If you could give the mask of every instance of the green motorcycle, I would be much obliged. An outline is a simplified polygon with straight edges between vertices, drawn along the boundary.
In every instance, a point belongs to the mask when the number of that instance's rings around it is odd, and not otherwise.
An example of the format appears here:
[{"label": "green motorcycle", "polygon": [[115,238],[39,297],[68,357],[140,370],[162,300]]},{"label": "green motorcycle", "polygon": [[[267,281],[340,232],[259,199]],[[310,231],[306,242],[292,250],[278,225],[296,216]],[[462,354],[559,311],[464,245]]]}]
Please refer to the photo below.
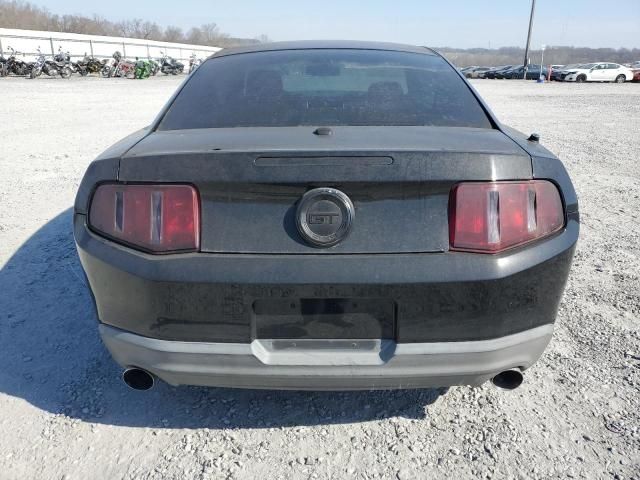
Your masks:
[{"label": "green motorcycle", "polygon": [[136,79],[144,79],[149,78],[152,72],[152,66],[150,61],[142,59],[142,60],[138,59],[135,64],[134,77]]}]

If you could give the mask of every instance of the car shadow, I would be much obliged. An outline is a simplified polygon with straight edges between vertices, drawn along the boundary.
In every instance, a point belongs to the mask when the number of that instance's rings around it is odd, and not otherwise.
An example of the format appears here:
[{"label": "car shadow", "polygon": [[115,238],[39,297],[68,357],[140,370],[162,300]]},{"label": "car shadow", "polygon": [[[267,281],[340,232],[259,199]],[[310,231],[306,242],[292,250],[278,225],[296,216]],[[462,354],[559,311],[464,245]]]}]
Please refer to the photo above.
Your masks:
[{"label": "car shadow", "polygon": [[122,426],[164,428],[265,428],[362,422],[392,417],[420,419],[428,415],[427,407],[435,402],[447,389],[434,389],[391,391],[323,392],[273,391],[191,387],[172,387],[160,381],[150,392],[131,391],[121,380],[121,369],[112,360],[99,338],[95,311],[75,249],[72,233],[72,210],[68,209],[39,229],[14,253],[0,271],[0,365],[0,393],[25,400],[44,411],[86,421]]}]

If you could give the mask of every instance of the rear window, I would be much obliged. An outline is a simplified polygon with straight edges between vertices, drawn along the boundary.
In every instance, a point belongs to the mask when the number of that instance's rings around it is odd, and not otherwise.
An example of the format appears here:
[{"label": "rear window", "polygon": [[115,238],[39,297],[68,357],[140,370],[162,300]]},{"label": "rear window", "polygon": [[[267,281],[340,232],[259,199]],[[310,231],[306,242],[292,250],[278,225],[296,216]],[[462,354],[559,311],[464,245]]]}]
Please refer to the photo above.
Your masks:
[{"label": "rear window", "polygon": [[486,113],[465,83],[450,65],[437,55],[376,50],[338,49],[311,49],[256,52],[211,58],[198,68],[175,99],[159,125],[159,130],[244,127],[328,126],[450,126],[492,128]]}]

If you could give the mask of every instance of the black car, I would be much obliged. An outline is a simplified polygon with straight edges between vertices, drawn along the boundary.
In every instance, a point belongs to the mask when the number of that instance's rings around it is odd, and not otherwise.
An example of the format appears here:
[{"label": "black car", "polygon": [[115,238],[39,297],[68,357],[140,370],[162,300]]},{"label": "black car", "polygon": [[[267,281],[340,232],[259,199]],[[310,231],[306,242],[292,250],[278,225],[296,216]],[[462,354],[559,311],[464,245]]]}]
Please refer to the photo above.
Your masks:
[{"label": "black car", "polygon": [[303,389],[369,389],[481,384],[488,380],[513,389],[549,343],[578,235],[578,203],[572,184],[561,162],[532,136],[527,137],[501,124],[459,71],[436,52],[422,47],[360,42],[292,42],[224,49],[208,59],[185,81],[151,125],[112,146],[88,167],[75,201],[74,230],[79,256],[95,300],[101,336],[116,361],[125,369],[124,379],[133,388],[148,389],[156,376],[170,383],[236,387]]},{"label": "black car", "polygon": [[505,66],[497,67],[489,71],[485,74],[485,78],[492,79],[500,78],[504,78],[503,73],[513,68],[513,65],[507,65]]},{"label": "black car", "polygon": [[519,66],[513,66],[499,72],[496,72],[495,77],[497,79],[504,79],[523,78],[523,69],[522,65]]},{"label": "black car", "polygon": [[[527,70],[526,77],[527,80],[538,80],[542,74],[546,80],[548,74],[548,69],[545,67],[541,70],[539,65],[530,65]],[[508,70],[504,74],[504,78],[509,79],[523,79],[525,75],[524,74],[524,67],[520,65],[520,67]]]}]

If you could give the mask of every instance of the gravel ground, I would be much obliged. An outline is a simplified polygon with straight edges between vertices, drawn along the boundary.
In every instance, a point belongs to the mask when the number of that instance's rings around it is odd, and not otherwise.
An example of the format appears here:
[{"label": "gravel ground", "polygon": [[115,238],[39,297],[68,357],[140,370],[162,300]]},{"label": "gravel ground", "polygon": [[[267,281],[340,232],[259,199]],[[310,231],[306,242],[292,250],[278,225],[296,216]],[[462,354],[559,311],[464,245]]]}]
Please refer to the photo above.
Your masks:
[{"label": "gravel ground", "polygon": [[89,297],[73,245],[70,208],[80,179],[89,161],[114,141],[149,122],[177,85],[176,78],[157,78],[143,82],[114,79],[30,80],[1,78],[0,211],[0,456],[0,479],[229,478],[599,478],[640,479],[640,218],[640,85],[582,85],[478,80],[475,85],[503,121],[523,131],[540,133],[544,144],[563,159],[575,183],[581,203],[582,227],[581,238],[552,344],[539,363],[526,373],[524,386],[513,392],[502,392],[489,385],[479,388],[455,387],[445,393],[434,390],[390,392],[324,393],[279,392],[173,387],[162,384],[145,393],[131,391],[120,381],[120,372],[100,342]]}]

